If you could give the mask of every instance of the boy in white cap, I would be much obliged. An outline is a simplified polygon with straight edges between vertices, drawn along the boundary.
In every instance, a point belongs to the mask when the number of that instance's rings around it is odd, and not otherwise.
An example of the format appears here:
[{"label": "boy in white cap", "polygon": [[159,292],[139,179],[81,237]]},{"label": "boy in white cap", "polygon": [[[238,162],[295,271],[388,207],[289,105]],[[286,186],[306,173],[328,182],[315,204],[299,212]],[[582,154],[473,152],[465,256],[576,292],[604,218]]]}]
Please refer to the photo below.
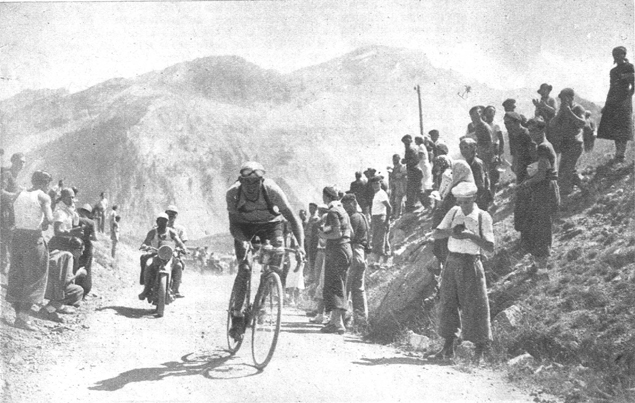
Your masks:
[{"label": "boy in white cap", "polygon": [[432,235],[436,239],[449,238],[448,243],[449,254],[444,267],[440,292],[439,323],[439,334],[446,340],[443,349],[436,354],[436,358],[449,359],[454,357],[454,343],[461,329],[462,339],[476,344],[475,363],[479,362],[485,349],[492,339],[489,308],[484,271],[481,261],[482,250],[490,252],[494,250],[494,239],[492,219],[488,213],[478,208],[475,202],[477,187],[472,183],[463,182],[451,189],[457,200],[457,206],[450,209]]}]

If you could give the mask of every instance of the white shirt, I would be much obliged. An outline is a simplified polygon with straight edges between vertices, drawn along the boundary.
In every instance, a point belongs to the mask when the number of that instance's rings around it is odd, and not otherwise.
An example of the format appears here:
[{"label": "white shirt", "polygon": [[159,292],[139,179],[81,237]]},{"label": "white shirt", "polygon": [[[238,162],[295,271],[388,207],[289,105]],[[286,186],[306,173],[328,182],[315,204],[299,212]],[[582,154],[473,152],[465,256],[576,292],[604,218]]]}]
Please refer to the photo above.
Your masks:
[{"label": "white shirt", "polygon": [[[491,216],[487,212],[480,210],[475,204],[473,210],[469,215],[465,216],[461,208],[456,206],[449,210],[440,224],[436,229],[450,229],[460,224],[464,224],[466,229],[488,241],[494,242],[493,223]],[[461,253],[475,255],[481,254],[481,248],[471,240],[467,239],[458,239],[451,236],[448,241],[448,251],[456,253]],[[481,227],[479,230],[479,212],[481,216]]]},{"label": "white shirt", "polygon": [[69,231],[75,226],[79,225],[79,217],[75,210],[75,205],[68,206],[63,202],[57,203],[57,206],[54,215],[54,222],[61,222],[60,230],[65,231]]},{"label": "white shirt", "polygon": [[417,149],[418,153],[423,155],[420,160],[419,166],[422,171],[423,176],[422,177],[422,185],[424,190],[428,190],[432,189],[433,185],[432,180],[432,171],[427,149],[424,144],[420,144]]},{"label": "white shirt", "polygon": [[379,189],[374,195],[372,203],[371,215],[386,215],[387,211],[386,205],[382,202],[390,202],[387,193],[383,189]]},{"label": "white shirt", "polygon": [[40,229],[43,222],[44,216],[39,198],[39,195],[46,194],[40,190],[36,190],[34,191],[24,191],[19,194],[13,205],[15,218],[15,225],[17,229],[36,230]]}]

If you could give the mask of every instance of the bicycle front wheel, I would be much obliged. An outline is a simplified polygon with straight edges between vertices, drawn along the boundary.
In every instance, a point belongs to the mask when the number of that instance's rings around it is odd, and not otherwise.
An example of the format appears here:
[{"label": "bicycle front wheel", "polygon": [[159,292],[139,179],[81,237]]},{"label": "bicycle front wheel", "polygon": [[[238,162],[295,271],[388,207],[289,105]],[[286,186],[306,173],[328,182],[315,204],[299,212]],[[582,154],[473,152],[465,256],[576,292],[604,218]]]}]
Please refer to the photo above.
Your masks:
[{"label": "bicycle front wheel", "polygon": [[283,292],[281,282],[277,273],[272,272],[263,278],[263,284],[260,286],[254,303],[252,325],[252,353],[255,367],[259,369],[263,369],[267,366],[271,359],[275,350],[280,330],[283,301]]}]

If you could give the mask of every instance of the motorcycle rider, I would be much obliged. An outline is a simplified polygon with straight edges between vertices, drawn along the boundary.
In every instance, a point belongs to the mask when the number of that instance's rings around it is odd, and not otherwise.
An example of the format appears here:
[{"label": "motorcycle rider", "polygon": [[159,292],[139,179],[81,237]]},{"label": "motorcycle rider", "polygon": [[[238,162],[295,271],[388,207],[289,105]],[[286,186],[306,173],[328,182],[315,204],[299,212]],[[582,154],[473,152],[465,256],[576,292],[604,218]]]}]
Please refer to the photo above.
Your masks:
[{"label": "motorcycle rider", "polygon": [[[244,331],[244,319],[242,310],[247,284],[250,279],[249,265],[243,260],[247,252],[246,243],[256,236],[264,243],[268,239],[273,247],[283,247],[283,222],[285,218],[290,222],[292,231],[298,242],[298,252],[302,260],[305,254],[304,247],[304,234],[302,224],[291,208],[285,193],[272,179],[264,178],[265,169],[259,162],[249,161],[241,165],[239,178],[228,190],[226,194],[226,200],[229,217],[230,232],[234,238],[234,247],[239,267],[234,284],[236,292],[235,299],[235,304],[232,310],[232,326],[229,333],[235,339],[241,338]],[[280,266],[280,256],[271,263],[275,266]]]},{"label": "motorcycle rider", "polygon": [[[166,213],[162,213],[157,216],[156,221],[157,226],[151,229],[148,233],[140,248],[145,251],[148,246],[157,249],[164,245],[169,244],[178,246],[185,250],[185,246],[174,229],[167,226],[169,218]],[[154,260],[144,268],[142,265],[142,273],[144,289],[142,293],[138,296],[141,301],[149,296],[151,287],[155,278],[157,265]],[[145,254],[145,262],[157,255],[157,252],[153,250]]]},{"label": "motorcycle rider", "polygon": [[[187,234],[184,226],[175,223],[178,213],[178,208],[174,205],[169,205],[165,211],[169,219],[167,226],[175,230],[184,245],[188,240]],[[184,297],[179,291],[180,286],[182,279],[183,270],[185,269],[185,263],[179,254],[175,259],[173,270],[173,276],[172,289],[173,293],[176,298],[182,298]]]}]

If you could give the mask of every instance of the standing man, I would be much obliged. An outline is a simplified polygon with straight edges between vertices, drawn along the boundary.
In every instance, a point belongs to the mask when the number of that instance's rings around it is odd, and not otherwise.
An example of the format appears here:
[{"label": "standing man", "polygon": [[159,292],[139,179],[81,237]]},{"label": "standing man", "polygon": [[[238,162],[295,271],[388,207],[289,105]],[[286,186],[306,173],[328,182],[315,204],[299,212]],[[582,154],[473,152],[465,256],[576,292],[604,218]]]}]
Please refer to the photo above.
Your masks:
[{"label": "standing man", "polygon": [[432,191],[433,184],[432,175],[432,169],[429,158],[428,151],[424,142],[424,138],[420,136],[415,136],[415,143],[420,158],[419,167],[422,172],[422,186],[423,192],[419,196],[420,201],[424,207],[429,208],[430,204],[429,196]]},{"label": "standing man", "polygon": [[365,193],[367,181],[363,176],[361,171],[355,171],[355,181],[351,182],[349,192],[355,194],[359,206],[363,208],[366,204]]},{"label": "standing man", "polygon": [[120,216],[116,215],[113,221],[111,222],[110,227],[111,250],[111,257],[114,259],[116,255],[116,251],[117,245],[119,241],[119,226]]},{"label": "standing man", "polygon": [[575,186],[579,187],[581,190],[585,190],[576,169],[577,162],[583,151],[583,129],[586,124],[584,116],[585,110],[579,105],[574,102],[575,91],[570,88],[565,88],[560,92],[559,97],[561,101],[560,108],[555,116],[549,123],[550,129],[555,130],[554,136],[559,144],[561,153],[558,170],[558,184],[560,188],[560,194],[564,196],[570,194]]},{"label": "standing man", "polygon": [[507,112],[504,117],[504,123],[508,131],[509,144],[509,148],[512,159],[512,170],[516,176],[516,183],[522,183],[527,177],[527,167],[532,163],[533,157],[533,149],[535,148],[528,131],[522,124],[522,117],[518,113],[512,112]]},{"label": "standing man", "polygon": [[32,331],[36,330],[29,320],[29,312],[33,303],[42,303],[46,287],[48,268],[48,248],[41,232],[48,229],[48,225],[54,218],[50,207],[51,201],[47,193],[52,177],[46,172],[38,170],[34,172],[31,178],[32,187],[28,190],[17,193],[10,193],[3,191],[2,196],[8,203],[13,203],[15,218],[15,227],[11,247],[11,266],[9,272],[6,300],[13,305],[17,316],[13,326]]},{"label": "standing man", "polygon": [[387,193],[381,187],[381,178],[377,176],[370,180],[374,191],[374,196],[372,200],[371,217],[372,247],[371,262],[379,262],[381,257],[386,261],[390,252],[390,246],[388,240],[388,232],[390,219],[392,210]]},{"label": "standing man", "polygon": [[421,191],[421,187],[423,174],[419,166],[419,154],[412,144],[413,140],[411,135],[404,135],[401,140],[404,145],[405,150],[404,159],[401,161],[406,165],[407,171],[407,191],[405,211],[407,213],[415,211],[415,205]]},{"label": "standing man", "polygon": [[351,229],[351,239],[352,259],[346,283],[347,296],[350,295],[352,303],[354,325],[366,325],[368,314],[367,300],[365,290],[365,273],[366,267],[365,252],[368,245],[368,241],[367,236],[369,228],[368,223],[364,215],[358,212],[358,207],[355,195],[350,193],[344,196],[342,200],[343,207],[348,214],[350,219]]},{"label": "standing man", "polygon": [[[241,165],[239,179],[227,190],[226,199],[229,218],[230,232],[234,238],[234,248],[239,267],[234,284],[235,293],[235,304],[232,308],[232,325],[229,332],[231,337],[238,340],[242,339],[245,328],[244,317],[242,307],[245,297],[247,283],[250,279],[249,267],[244,260],[247,251],[246,242],[250,242],[254,236],[258,236],[263,243],[268,239],[274,248],[283,247],[283,219],[287,219],[291,226],[292,231],[298,243],[298,251],[301,259],[304,255],[304,233],[301,223],[291,208],[285,193],[273,180],[264,177],[265,173],[264,167],[258,162],[250,161]],[[281,267],[280,257],[271,265]]]},{"label": "standing man", "polygon": [[106,197],[105,191],[100,194],[100,201],[98,202],[99,208],[98,215],[99,213],[99,232],[104,233],[105,231],[106,211],[108,207],[108,200]]},{"label": "standing man", "polygon": [[489,172],[488,173],[490,181],[490,187],[492,198],[496,193],[496,186],[500,178],[500,174],[497,168],[501,163],[502,161],[504,150],[504,137],[499,125],[493,122],[496,112],[496,107],[490,105],[485,108],[483,115],[483,120],[491,126],[493,131],[492,144],[493,157]]},{"label": "standing man", "polygon": [[[12,204],[8,202],[0,202],[0,273],[6,276],[9,268],[11,241],[11,234],[14,223],[14,213]],[[23,153],[14,153],[11,158],[11,167],[6,168],[2,167],[0,173],[2,186],[2,190],[12,193],[16,193],[19,189],[17,182],[17,178],[19,173],[27,163]]]},{"label": "standing man", "polygon": [[473,342],[476,348],[474,359],[477,364],[492,339],[490,323],[490,314],[484,270],[481,261],[482,251],[492,252],[494,248],[494,239],[492,219],[488,213],[479,209],[474,202],[477,190],[474,184],[464,182],[454,187],[451,191],[456,198],[458,206],[452,208],[433,232],[434,239],[448,238],[448,248],[449,252],[443,272],[440,293],[439,320],[439,335],[445,339],[444,348],[434,356],[440,359],[451,359],[454,355],[454,343],[460,332],[463,340]]},{"label": "standing man", "polygon": [[[174,229],[178,235],[184,245],[189,239],[184,226],[175,223],[178,215],[178,208],[174,205],[169,205],[165,211],[169,219],[168,222],[168,227]],[[179,291],[185,265],[180,256],[176,258],[173,268],[173,273],[172,290],[176,298],[181,298],[185,297]]]},{"label": "standing man", "polygon": [[316,203],[311,202],[309,205],[309,215],[305,233],[305,248],[307,255],[307,262],[309,278],[310,281],[320,281],[317,277],[317,271],[315,268],[316,257],[319,239],[318,232],[318,227],[317,223],[319,222],[320,218],[317,213],[318,207]]},{"label": "standing man", "polygon": [[82,234],[80,237],[84,244],[84,248],[82,254],[79,259],[79,266],[85,268],[87,276],[76,279],[75,283],[83,288],[84,292],[84,298],[88,295],[92,288],[92,272],[93,250],[93,241],[97,241],[95,224],[92,218],[92,209],[90,204],[85,204],[77,210],[79,217],[79,225],[82,229]]},{"label": "standing man", "polygon": [[[326,239],[323,298],[325,312],[331,312],[330,322],[320,330],[324,333],[336,333],[342,335],[346,330],[343,319],[348,305],[346,290],[346,278],[348,269],[351,263],[352,253],[350,242],[351,234],[351,226],[349,217],[339,200],[339,193],[334,187],[324,187],[323,192],[323,200],[328,208],[324,224],[320,229],[320,236]],[[379,181],[375,186],[380,187]]]},{"label": "standing man", "polygon": [[117,211],[118,207],[117,205],[113,205],[109,214],[108,217],[109,226],[112,226],[114,222],[117,215],[118,215]]},{"label": "standing man", "polygon": [[477,144],[477,155],[483,162],[486,172],[490,172],[494,158],[494,139],[495,135],[493,127],[483,119],[483,112],[484,108],[481,106],[475,106],[469,110],[470,117],[472,121],[469,127],[470,133],[466,136],[473,138]]},{"label": "standing man", "polygon": [[474,182],[477,188],[477,192],[475,202],[480,209],[484,211],[488,210],[489,205],[492,200],[492,196],[490,191],[488,175],[481,160],[476,155],[476,150],[477,146],[475,141],[470,138],[463,138],[460,142],[460,152],[470,167],[474,178]]},{"label": "standing man", "polygon": [[403,200],[406,195],[407,177],[407,173],[406,166],[402,164],[399,154],[394,154],[392,159],[393,161],[393,167],[389,167],[390,200],[390,202],[394,209],[394,212],[391,218],[397,219],[402,215]]}]

